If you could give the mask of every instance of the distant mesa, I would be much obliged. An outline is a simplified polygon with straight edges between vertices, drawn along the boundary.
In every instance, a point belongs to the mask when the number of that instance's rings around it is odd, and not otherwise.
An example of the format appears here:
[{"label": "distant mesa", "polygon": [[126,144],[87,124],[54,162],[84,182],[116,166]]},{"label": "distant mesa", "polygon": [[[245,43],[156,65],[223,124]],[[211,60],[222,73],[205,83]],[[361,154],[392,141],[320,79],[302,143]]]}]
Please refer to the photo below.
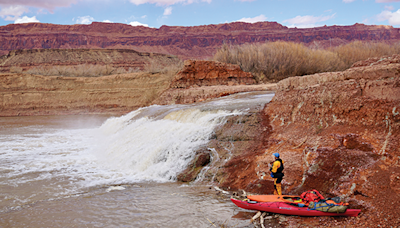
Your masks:
[{"label": "distant mesa", "polygon": [[395,28],[391,26],[355,24],[350,26],[327,26],[302,29],[286,27],[276,22],[264,22],[252,23],[238,22],[187,27],[179,26],[162,26],[158,29],[140,26],[131,26],[126,24],[93,22],[89,25],[63,25],[39,23],[17,24],[12,24],[0,27],[0,55],[6,55],[10,50],[27,49],[130,49],[142,52],[160,53],[174,55],[183,59],[207,59],[212,57],[216,50],[225,43],[236,45],[247,43],[255,43],[280,40],[285,41],[299,42],[307,44],[318,42],[320,46],[335,46],[356,40],[373,41],[385,41],[392,42],[400,40],[399,28]]}]

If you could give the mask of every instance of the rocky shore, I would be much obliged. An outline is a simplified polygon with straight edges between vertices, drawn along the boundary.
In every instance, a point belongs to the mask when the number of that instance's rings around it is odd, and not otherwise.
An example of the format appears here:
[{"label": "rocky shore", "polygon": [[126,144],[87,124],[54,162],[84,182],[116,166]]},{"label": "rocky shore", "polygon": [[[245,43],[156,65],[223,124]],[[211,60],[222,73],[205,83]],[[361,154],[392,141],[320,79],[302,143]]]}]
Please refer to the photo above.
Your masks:
[{"label": "rocky shore", "polygon": [[400,225],[400,212],[394,208],[400,200],[400,79],[399,73],[400,65],[400,55],[371,59],[357,63],[351,68],[343,72],[326,73],[285,79],[278,83],[275,98],[260,112],[255,112],[244,117],[233,117],[227,124],[216,131],[215,139],[207,146],[215,149],[222,157],[226,152],[226,145],[234,145],[229,148],[234,156],[226,163],[211,169],[209,176],[225,190],[236,190],[241,189],[257,194],[272,194],[273,181],[268,174],[268,164],[273,160],[272,153],[279,152],[285,163],[285,177],[283,183],[283,194],[297,194],[310,189],[318,189],[325,197],[339,196],[354,208],[362,209],[362,213],[356,218],[316,218],[285,217],[284,224],[290,227],[308,226],[347,227],[396,227]]}]

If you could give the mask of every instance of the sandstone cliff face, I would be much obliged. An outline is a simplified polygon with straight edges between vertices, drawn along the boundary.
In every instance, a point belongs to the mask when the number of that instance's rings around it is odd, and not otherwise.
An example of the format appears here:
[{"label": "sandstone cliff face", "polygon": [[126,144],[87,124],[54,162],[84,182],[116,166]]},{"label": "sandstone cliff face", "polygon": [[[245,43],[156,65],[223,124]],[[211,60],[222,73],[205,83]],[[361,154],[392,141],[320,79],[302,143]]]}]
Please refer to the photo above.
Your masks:
[{"label": "sandstone cliff face", "polygon": [[[356,219],[341,220],[335,225],[344,226],[376,226],[377,224],[393,226],[399,226],[399,211],[392,208],[400,199],[400,55],[389,57],[369,60],[355,64],[354,67],[343,72],[327,73],[286,79],[278,83],[278,89],[274,98],[264,109],[257,128],[252,129],[254,142],[251,147],[242,150],[242,154],[239,154],[222,167],[218,180],[223,187],[246,190],[259,193],[272,193],[273,181],[269,176],[269,163],[273,161],[272,153],[279,152],[285,161],[284,194],[297,194],[310,189],[318,189],[326,196],[339,196],[350,203],[353,208],[362,208],[362,214]],[[315,226],[331,224],[332,218],[326,218],[316,222]],[[292,218],[288,223],[292,225],[298,223],[301,218]],[[223,142],[221,135],[216,138]]]},{"label": "sandstone cliff face", "polygon": [[175,57],[154,53],[138,52],[133,50],[119,49],[34,49],[32,50],[16,50],[10,51],[7,55],[0,57],[0,72],[10,72],[10,69],[17,67],[20,68],[20,71],[25,71],[34,67],[59,66],[70,66],[86,64],[87,65],[108,65],[116,68],[133,69],[138,71],[144,69],[149,64],[155,61],[159,65],[180,61]]},{"label": "sandstone cliff face", "polygon": [[19,24],[12,24],[0,27],[0,54],[7,54],[9,50],[26,49],[64,49],[79,48],[96,49],[100,48],[115,49],[132,49],[144,52],[154,52],[175,55],[185,59],[202,59],[211,57],[223,43],[238,44],[281,40],[308,43],[315,41],[325,42],[329,45],[333,45],[354,40],[400,40],[399,28],[394,28],[390,26],[369,26],[361,24],[357,24],[350,26],[328,26],[306,29],[288,28],[275,22],[261,22],[252,24],[248,23],[238,22],[223,24],[187,27],[173,26],[163,26],[158,29],[140,26],[134,27],[126,24],[93,22],[89,25],[60,25],[39,23]]}]

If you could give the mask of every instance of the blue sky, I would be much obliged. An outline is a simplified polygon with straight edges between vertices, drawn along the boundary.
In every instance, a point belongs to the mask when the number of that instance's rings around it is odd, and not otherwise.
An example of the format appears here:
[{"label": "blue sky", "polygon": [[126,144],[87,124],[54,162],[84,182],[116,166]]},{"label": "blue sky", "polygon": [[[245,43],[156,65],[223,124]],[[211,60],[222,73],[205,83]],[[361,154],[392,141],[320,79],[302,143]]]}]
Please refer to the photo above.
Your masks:
[{"label": "blue sky", "polygon": [[130,24],[134,26],[140,25],[158,28],[163,25],[176,26],[191,26],[226,23],[240,21],[252,23],[260,21],[275,21],[286,26],[299,28],[338,25],[351,25],[357,23],[362,23],[370,25],[391,25],[395,27],[400,27],[400,0],[0,0],[0,25],[19,23],[36,22],[58,24],[89,24],[94,21],[102,22]]}]

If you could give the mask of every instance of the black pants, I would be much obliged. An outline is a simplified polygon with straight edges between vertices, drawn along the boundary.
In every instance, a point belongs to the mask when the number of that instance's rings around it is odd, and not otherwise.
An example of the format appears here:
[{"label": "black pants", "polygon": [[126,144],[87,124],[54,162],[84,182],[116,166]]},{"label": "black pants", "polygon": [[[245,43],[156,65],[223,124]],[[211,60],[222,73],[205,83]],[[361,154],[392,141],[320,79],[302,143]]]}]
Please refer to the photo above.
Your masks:
[{"label": "black pants", "polygon": [[283,179],[284,174],[282,173],[274,173],[274,178],[276,178],[276,179],[275,183],[280,184]]}]

